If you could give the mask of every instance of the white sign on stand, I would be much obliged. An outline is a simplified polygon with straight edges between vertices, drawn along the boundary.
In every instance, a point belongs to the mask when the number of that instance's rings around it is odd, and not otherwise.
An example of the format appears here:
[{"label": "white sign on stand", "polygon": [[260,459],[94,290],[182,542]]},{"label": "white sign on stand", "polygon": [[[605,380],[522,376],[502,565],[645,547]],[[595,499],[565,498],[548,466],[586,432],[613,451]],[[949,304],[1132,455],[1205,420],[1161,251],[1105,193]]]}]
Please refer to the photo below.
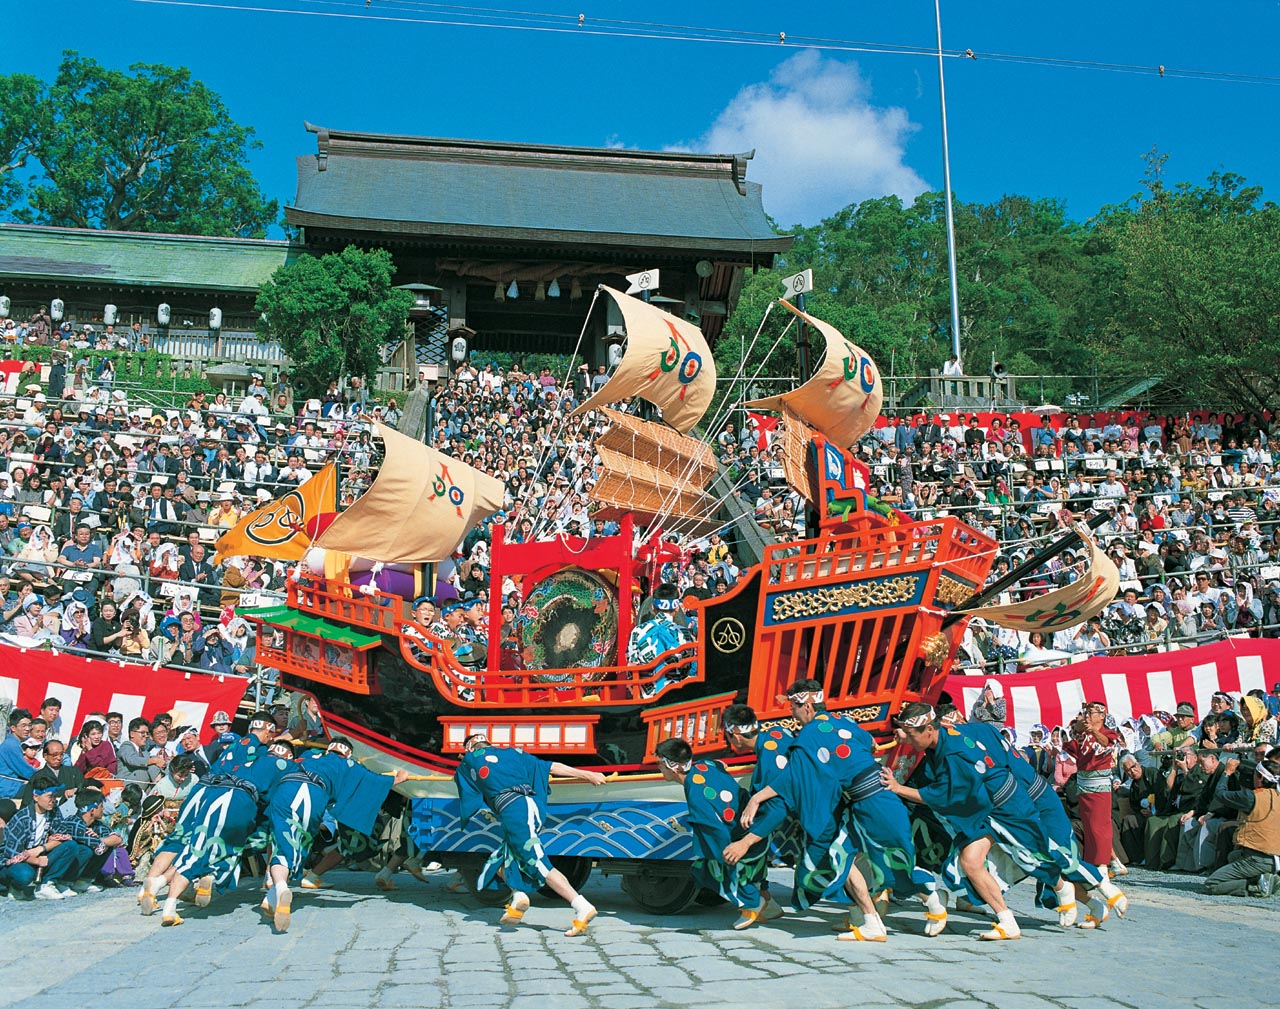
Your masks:
[{"label": "white sign on stand", "polygon": [[626,276],[630,284],[625,293],[629,295],[658,289],[660,281],[660,272],[657,268]]},{"label": "white sign on stand", "polygon": [[807,269],[796,274],[786,278],[782,282],[788,296],[796,296],[811,292],[813,288],[813,274],[811,269]]}]

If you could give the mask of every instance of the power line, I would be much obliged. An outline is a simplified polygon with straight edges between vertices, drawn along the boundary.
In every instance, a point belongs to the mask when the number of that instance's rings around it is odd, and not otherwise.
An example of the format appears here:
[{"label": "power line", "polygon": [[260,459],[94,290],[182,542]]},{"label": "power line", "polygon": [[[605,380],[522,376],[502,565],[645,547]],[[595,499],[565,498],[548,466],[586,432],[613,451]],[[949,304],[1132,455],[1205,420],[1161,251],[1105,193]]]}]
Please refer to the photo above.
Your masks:
[{"label": "power line", "polygon": [[[502,8],[428,2],[424,0],[395,0],[388,2],[369,0],[278,0],[294,6],[272,6],[211,0],[130,0],[135,3],[252,13],[257,13],[530,32],[644,40],[763,47],[784,47],[825,51],[938,58],[937,48],[912,45],[737,29],[606,18]],[[1157,65],[1132,64],[1030,54],[1001,53],[969,49],[943,51],[944,58],[1009,63],[1053,69],[1069,69],[1210,82],[1280,86],[1280,76]],[[307,9],[315,7],[335,7],[347,10]]]}]

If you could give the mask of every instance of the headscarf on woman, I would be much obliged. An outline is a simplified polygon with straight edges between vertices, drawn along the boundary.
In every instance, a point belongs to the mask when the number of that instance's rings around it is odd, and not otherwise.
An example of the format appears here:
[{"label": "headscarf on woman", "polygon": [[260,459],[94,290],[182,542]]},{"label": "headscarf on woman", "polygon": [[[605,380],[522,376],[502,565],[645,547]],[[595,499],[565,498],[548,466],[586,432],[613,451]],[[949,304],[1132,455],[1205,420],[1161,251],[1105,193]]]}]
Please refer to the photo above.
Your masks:
[{"label": "headscarf on woman", "polygon": [[88,649],[90,644],[91,622],[88,607],[82,602],[73,599],[65,608],[61,620],[61,638],[67,647],[78,650]]}]

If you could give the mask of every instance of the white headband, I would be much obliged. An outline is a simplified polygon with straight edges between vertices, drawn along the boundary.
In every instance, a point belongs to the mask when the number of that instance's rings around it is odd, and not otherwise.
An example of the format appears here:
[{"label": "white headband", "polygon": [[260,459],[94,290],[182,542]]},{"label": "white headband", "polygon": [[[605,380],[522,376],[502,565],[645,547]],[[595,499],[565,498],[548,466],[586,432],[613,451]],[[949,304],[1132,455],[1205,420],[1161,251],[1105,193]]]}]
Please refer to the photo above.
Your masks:
[{"label": "white headband", "polygon": [[275,724],[264,719],[254,719],[249,725],[250,731],[266,728]]},{"label": "white headband", "polygon": [[351,747],[341,743],[333,742],[328,745],[325,752],[335,752],[345,757],[350,757],[352,752]]},{"label": "white headband", "polygon": [[687,773],[691,770],[692,764],[691,760],[682,763],[674,762],[662,756],[661,762],[671,770],[681,773]]},{"label": "white headband", "polygon": [[726,723],[724,727],[725,732],[733,732],[741,734],[750,734],[759,731],[759,723],[757,721],[746,724],[737,725]]},{"label": "white headband", "polygon": [[909,718],[899,718],[899,725],[909,728],[918,728],[929,724],[934,721],[936,714],[933,708],[929,707],[927,710]]},{"label": "white headband", "polygon": [[788,700],[797,704],[803,704],[809,702],[816,704],[824,702],[824,692],[820,690],[815,691],[800,691],[788,694]]}]

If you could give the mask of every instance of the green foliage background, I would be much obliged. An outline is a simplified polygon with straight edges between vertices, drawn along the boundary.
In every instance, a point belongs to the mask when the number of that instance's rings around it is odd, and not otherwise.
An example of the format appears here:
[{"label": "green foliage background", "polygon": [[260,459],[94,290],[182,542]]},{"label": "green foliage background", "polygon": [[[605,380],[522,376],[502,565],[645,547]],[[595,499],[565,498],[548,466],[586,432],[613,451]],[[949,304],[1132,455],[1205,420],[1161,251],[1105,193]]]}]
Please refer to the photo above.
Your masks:
[{"label": "green foliage background", "polygon": [[343,251],[318,257],[306,255],[276,271],[269,282],[260,289],[255,308],[260,314],[259,339],[277,339],[294,362],[293,385],[309,395],[320,394],[331,380],[350,375],[369,377],[375,375],[380,362],[379,351],[384,343],[403,340],[409,311],[413,304],[413,293],[393,286],[394,266],[390,253],[382,249],[367,251],[349,245]]},{"label": "green foliage background", "polygon": [[264,197],[246,164],[249,151],[260,147],[253,129],[234,123],[220,97],[183,68],[137,63],[126,72],[103,67],[95,61],[68,50],[51,85],[29,75],[0,76],[0,208],[22,222],[75,227],[220,236],[262,237],[277,215],[278,203]]},{"label": "green foliage background", "polygon": [[[962,352],[966,373],[985,375],[995,359],[1016,375],[1046,375],[1045,398],[1059,403],[1071,384],[1051,376],[1161,376],[1173,403],[1248,411],[1280,408],[1275,376],[1280,344],[1280,209],[1237,175],[1216,172],[1203,184],[1164,184],[1165,155],[1152,151],[1140,193],[1082,224],[1068,219],[1061,201],[1008,196],[990,205],[957,202],[955,209]],[[750,348],[745,376],[776,377],[795,371],[795,328],[782,335],[790,315],[776,310],[756,337],[768,304],[781,293],[783,276],[812,267],[816,284],[807,307],[870,352],[884,374],[922,375],[941,367],[951,350],[945,223],[941,193],[925,193],[908,205],[893,195],[851,206],[812,227],[794,228],[795,243],[776,268],[751,274],[716,349],[722,375],[732,375],[745,349]]]}]

